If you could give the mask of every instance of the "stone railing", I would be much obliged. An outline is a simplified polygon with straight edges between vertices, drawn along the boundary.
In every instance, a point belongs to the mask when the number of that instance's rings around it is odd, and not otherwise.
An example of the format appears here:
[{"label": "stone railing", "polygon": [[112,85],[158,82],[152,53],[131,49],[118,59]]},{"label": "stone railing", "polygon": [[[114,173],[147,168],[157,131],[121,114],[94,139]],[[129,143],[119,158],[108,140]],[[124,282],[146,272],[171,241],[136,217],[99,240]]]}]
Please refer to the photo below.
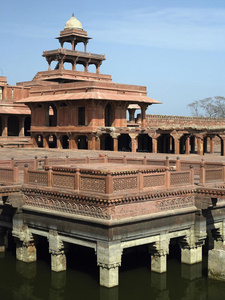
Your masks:
[{"label": "stone railing", "polygon": [[44,171],[34,170],[30,170],[26,166],[24,173],[24,184],[41,187],[57,188],[65,190],[70,190],[79,191],[87,193],[98,194],[136,193],[142,191],[149,191],[159,187],[166,189],[177,185],[182,186],[194,185],[194,172],[193,168],[188,171],[170,172],[168,167],[164,168],[164,170],[150,169],[122,171],[109,171],[94,169],[95,170],[64,167],[57,167],[47,166]]},{"label": "stone railing", "polygon": [[0,184],[5,185],[18,184],[19,182],[19,169],[16,163],[11,167],[4,167],[0,166]]},{"label": "stone railing", "polygon": [[200,180],[199,184],[202,185],[206,184],[207,183],[212,183],[225,182],[225,164],[221,163],[221,164],[216,167],[218,168],[207,168],[207,165],[203,164],[201,164],[200,173]]}]

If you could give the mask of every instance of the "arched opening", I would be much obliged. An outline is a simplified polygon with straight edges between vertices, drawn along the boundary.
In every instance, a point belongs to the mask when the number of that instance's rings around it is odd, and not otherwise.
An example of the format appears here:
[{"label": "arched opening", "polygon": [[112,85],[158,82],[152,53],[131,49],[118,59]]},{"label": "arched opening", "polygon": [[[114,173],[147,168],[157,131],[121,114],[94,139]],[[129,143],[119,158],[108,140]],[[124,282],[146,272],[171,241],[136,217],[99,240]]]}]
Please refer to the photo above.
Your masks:
[{"label": "arched opening", "polygon": [[85,70],[84,65],[80,64],[77,63],[76,66],[76,71],[79,71],[84,72]]},{"label": "arched opening", "polygon": [[214,153],[223,156],[224,151],[223,150],[224,148],[224,144],[223,139],[219,136],[221,135],[216,135],[214,139]]},{"label": "arched opening", "polygon": [[100,149],[102,150],[106,150],[113,151],[113,138],[108,134],[103,134],[100,138]]},{"label": "arched opening", "polygon": [[49,126],[52,127],[56,127],[57,125],[57,110],[55,105],[53,104],[52,103],[49,107]]},{"label": "arched opening", "polygon": [[158,137],[157,142],[157,149],[158,153],[174,153],[174,138],[169,134],[162,134]]},{"label": "arched opening", "polygon": [[88,72],[92,73],[96,73],[96,66],[94,64],[90,64],[88,67]]},{"label": "arched opening", "polygon": [[125,151],[130,152],[131,150],[131,139],[129,135],[127,134],[121,134],[118,139],[118,151]]},{"label": "arched opening", "polygon": [[197,148],[197,140],[195,136],[193,134],[190,138],[190,153],[193,153],[191,154],[196,153],[197,153],[196,146]]},{"label": "arched opening", "polygon": [[57,148],[57,139],[55,135],[49,135],[48,140],[49,149],[50,148]]},{"label": "arched opening", "polygon": [[[184,134],[180,139],[180,154],[184,154],[186,153],[186,149],[188,151],[186,148],[187,147],[186,143],[188,142],[189,136],[188,134]],[[188,152],[187,154],[189,154]]]},{"label": "arched opening", "polygon": [[26,136],[30,136],[30,131],[31,121],[31,117],[29,116],[27,116],[24,121],[24,135]]},{"label": "arched opening", "polygon": [[35,138],[37,146],[42,148],[43,146],[43,136],[41,135],[36,135]]},{"label": "arched opening", "polygon": [[110,103],[106,103],[108,104],[105,107],[105,126],[107,127],[111,127],[113,123],[114,119],[113,121],[114,118],[113,117],[113,112],[112,105]]},{"label": "arched opening", "polygon": [[88,149],[88,141],[86,136],[84,135],[80,135],[82,136],[78,136],[78,141],[77,146],[78,144],[78,149]]},{"label": "arched opening", "polygon": [[8,121],[8,136],[19,136],[19,120],[17,116],[9,116]]},{"label": "arched opening", "polygon": [[140,134],[138,137],[138,152],[152,152],[152,138],[147,134]]},{"label": "arched opening", "polygon": [[70,62],[64,62],[63,66],[65,70],[72,70],[72,63]]},{"label": "arched opening", "polygon": [[203,139],[203,154],[206,153],[210,153],[210,143],[208,143],[208,142],[210,138],[207,136],[206,135]]},{"label": "arched opening", "polygon": [[52,61],[50,65],[51,69],[51,70],[55,70],[59,68],[59,64],[58,61]]}]

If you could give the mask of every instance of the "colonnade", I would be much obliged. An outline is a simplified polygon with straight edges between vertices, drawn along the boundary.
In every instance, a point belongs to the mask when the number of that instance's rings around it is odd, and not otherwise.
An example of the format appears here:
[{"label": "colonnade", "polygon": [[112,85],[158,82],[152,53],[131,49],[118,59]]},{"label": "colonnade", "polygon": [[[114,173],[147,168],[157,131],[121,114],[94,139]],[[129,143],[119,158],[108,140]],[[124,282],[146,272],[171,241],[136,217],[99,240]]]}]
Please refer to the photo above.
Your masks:
[{"label": "colonnade", "polygon": [[[183,134],[153,133],[144,133],[140,134],[134,133],[120,133],[112,132],[110,133],[91,133],[87,134],[69,133],[55,133],[51,134],[47,133],[32,135],[33,143],[36,146],[47,148],[72,149],[104,150],[119,151],[144,152],[157,153],[163,153],[186,154],[195,153],[201,155],[207,152],[213,154],[215,150],[215,139],[217,135],[220,142],[221,151],[221,155],[225,155],[225,136],[213,134],[206,135],[194,134]],[[210,143],[210,147],[208,147],[208,142]],[[55,140],[53,144],[51,140]]]},{"label": "colonnade", "polygon": [[[122,257],[124,249],[136,246],[146,246],[149,253],[149,258],[151,261],[151,272],[162,273],[167,272],[167,257],[169,253],[169,247],[171,240],[175,238],[179,244],[181,249],[181,263],[192,265],[202,261],[202,247],[205,241],[206,233],[196,233],[195,229],[191,228],[174,232],[162,233],[152,236],[144,238],[138,238],[134,240],[124,242],[120,241],[109,242],[105,241],[97,241],[93,242],[89,241],[85,242],[75,238],[69,238],[60,234],[55,230],[43,231],[36,229],[31,229],[25,225],[21,226],[20,222],[15,221],[12,233],[16,243],[16,256],[17,260],[29,263],[37,261],[37,249],[36,247],[39,239],[38,236],[46,237],[49,247],[49,252],[51,256],[51,270],[55,272],[65,271],[67,267],[67,259],[66,254],[70,244],[80,245],[91,248],[94,250],[97,256],[97,264],[99,267],[99,281],[101,286],[112,287],[119,285],[119,268],[122,263]],[[0,252],[5,252],[4,236],[5,232],[3,229],[0,233]]]},{"label": "colonnade", "polygon": [[30,135],[29,131],[30,129],[30,116],[20,115],[21,116],[11,115],[1,115],[0,122],[1,126],[0,131],[0,136],[4,137],[13,136],[17,136],[22,137]]}]

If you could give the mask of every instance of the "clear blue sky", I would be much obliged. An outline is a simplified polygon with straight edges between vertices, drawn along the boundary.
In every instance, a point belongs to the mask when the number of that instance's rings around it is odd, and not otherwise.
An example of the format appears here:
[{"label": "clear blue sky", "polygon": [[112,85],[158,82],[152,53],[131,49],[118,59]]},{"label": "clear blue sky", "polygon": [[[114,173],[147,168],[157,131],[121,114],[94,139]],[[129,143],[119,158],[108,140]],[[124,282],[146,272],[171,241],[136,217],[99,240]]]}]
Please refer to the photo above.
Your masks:
[{"label": "clear blue sky", "polygon": [[87,50],[94,53],[101,53],[106,55],[106,60],[101,67],[101,72],[112,75],[113,82],[143,85],[147,86],[148,96],[162,102],[162,105],[155,105],[148,108],[148,113],[176,115],[190,115],[187,104],[203,98],[217,96],[225,96],[225,83],[224,79],[225,65],[225,0],[124,0],[102,0],[89,0],[81,1],[69,0],[65,1],[59,0],[50,1],[46,0],[8,0],[1,5],[0,14],[0,75],[7,76],[9,84],[31,80],[37,72],[47,70],[47,64],[42,55],[43,50],[50,50],[59,48],[58,40],[54,39],[74,12],[76,18],[81,21],[83,27],[93,39],[89,42]]}]

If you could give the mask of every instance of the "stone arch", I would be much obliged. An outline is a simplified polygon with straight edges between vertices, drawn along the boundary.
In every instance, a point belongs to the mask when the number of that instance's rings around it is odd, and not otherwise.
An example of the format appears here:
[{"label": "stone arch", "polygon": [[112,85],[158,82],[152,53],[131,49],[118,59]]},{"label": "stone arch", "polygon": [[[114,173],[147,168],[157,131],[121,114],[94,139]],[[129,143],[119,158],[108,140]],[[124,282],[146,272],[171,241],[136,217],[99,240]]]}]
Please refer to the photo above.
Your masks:
[{"label": "stone arch", "polygon": [[57,139],[55,135],[53,134],[52,134],[48,136],[48,144],[49,148],[57,148]]},{"label": "stone arch", "polygon": [[118,151],[125,151],[130,152],[131,150],[131,139],[129,135],[127,134],[121,134],[118,138]]},{"label": "stone arch", "polygon": [[79,137],[78,135],[77,141],[78,149],[88,149],[88,140],[86,135],[80,135]]},{"label": "stone arch", "polygon": [[138,135],[138,152],[152,152],[152,138],[147,134],[142,134]]},{"label": "stone arch", "polygon": [[111,127],[113,126],[114,118],[114,106],[110,103],[108,102],[105,107],[104,113],[105,119],[105,126],[107,127]]},{"label": "stone arch", "polygon": [[100,137],[100,149],[102,150],[106,150],[113,151],[113,139],[111,135],[109,134],[102,134]]},{"label": "stone arch", "polygon": [[19,120],[17,116],[9,116],[8,119],[8,125],[7,123],[8,129],[8,136],[19,136]]},{"label": "stone arch", "polygon": [[174,138],[168,133],[164,133],[166,134],[161,134],[157,139],[157,152],[160,153],[174,153]]},{"label": "stone arch", "polygon": [[31,122],[31,118],[32,117],[29,116],[25,117],[24,124],[24,135],[26,136],[30,136],[30,130]]}]

